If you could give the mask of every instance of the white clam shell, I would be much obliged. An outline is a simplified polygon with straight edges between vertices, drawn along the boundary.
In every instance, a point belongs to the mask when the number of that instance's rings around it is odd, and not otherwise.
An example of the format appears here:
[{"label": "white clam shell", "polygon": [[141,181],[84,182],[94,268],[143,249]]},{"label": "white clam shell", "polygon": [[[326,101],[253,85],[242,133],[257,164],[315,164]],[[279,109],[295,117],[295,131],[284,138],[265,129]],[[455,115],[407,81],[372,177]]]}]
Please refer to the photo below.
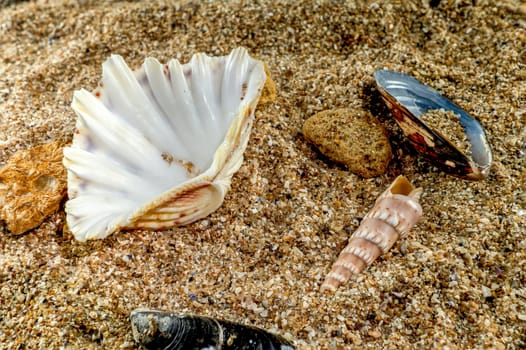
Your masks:
[{"label": "white clam shell", "polygon": [[175,59],[164,65],[152,58],[147,58],[141,68],[133,73],[121,57],[113,54],[103,65],[102,79],[94,93],[83,90],[75,91],[72,106],[78,117],[72,145],[64,150],[64,164],[68,171],[68,200],[66,204],[67,222],[76,239],[82,241],[95,238],[103,238],[120,229],[141,228],[161,229],[190,223],[206,216],[220,206],[230,185],[231,177],[239,169],[249,137],[255,108],[266,79],[263,63],[250,57],[244,48],[236,48],[228,56],[210,57],[202,53],[195,54],[189,63],[182,65]]}]

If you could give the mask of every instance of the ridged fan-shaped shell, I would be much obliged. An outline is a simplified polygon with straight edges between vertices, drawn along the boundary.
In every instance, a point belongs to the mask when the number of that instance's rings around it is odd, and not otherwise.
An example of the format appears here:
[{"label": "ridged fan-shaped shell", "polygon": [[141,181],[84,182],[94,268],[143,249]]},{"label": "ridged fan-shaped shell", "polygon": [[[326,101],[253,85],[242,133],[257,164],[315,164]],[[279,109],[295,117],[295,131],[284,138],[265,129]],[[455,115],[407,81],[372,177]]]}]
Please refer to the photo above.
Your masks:
[{"label": "ridged fan-shaped shell", "polygon": [[164,65],[152,58],[147,58],[141,68],[134,72],[127,66],[122,57],[113,54],[103,65],[102,79],[93,94],[83,89],[74,93],[72,106],[78,117],[73,144],[64,150],[64,163],[68,171],[68,190],[69,200],[66,204],[68,226],[78,240],[103,238],[120,229],[142,228],[159,229],[190,223],[207,215],[220,206],[230,185],[231,177],[239,169],[249,137],[255,108],[266,78],[263,63],[251,58],[244,48],[237,48],[228,56],[210,57],[202,53],[195,54],[189,63],[183,65],[174,59]]}]

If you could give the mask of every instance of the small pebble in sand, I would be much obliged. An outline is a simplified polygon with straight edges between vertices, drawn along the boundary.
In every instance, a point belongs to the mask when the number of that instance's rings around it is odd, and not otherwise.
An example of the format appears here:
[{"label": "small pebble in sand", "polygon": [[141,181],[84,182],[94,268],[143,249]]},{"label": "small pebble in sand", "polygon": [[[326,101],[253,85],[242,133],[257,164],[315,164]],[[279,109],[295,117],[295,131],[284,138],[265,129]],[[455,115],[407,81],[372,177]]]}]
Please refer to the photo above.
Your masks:
[{"label": "small pebble in sand", "polygon": [[447,111],[443,109],[434,109],[428,111],[420,116],[419,118],[435,131],[437,131],[455,146],[464,154],[469,157],[471,157],[471,144],[465,133],[464,128],[461,124],[459,115],[452,111]]},{"label": "small pebble in sand", "polygon": [[21,234],[41,224],[47,216],[55,212],[66,192],[66,173],[62,163],[62,142],[54,142],[37,146],[31,149],[18,151],[11,157],[5,166],[0,169],[0,219],[6,222],[8,230],[13,234]]},{"label": "small pebble in sand", "polygon": [[339,109],[323,111],[308,119],[303,126],[303,132],[306,138],[310,141],[325,155],[334,161],[343,164],[352,172],[366,178],[378,176],[384,173],[392,157],[391,147],[384,127],[368,111],[362,110]]},{"label": "small pebble in sand", "polygon": [[369,332],[368,330],[368,335],[375,339],[380,338],[382,334],[377,330],[370,330]]}]

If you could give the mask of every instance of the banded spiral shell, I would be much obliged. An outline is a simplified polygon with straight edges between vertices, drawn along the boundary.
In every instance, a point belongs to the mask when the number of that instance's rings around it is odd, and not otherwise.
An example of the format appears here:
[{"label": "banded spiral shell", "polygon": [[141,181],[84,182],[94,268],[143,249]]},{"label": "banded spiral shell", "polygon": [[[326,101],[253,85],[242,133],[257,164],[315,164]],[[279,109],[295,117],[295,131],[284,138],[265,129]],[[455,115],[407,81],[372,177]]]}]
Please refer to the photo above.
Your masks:
[{"label": "banded spiral shell", "polygon": [[250,57],[244,48],[236,48],[228,56],[210,57],[202,53],[195,54],[189,63],[183,65],[174,59],[163,65],[153,58],[147,58],[141,68],[134,72],[127,66],[122,57],[113,54],[103,65],[102,79],[93,94],[83,89],[74,93],[72,106],[78,117],[72,145],[64,150],[64,164],[68,171],[68,200],[66,204],[67,222],[76,239],[82,241],[95,238],[103,238],[120,229],[160,229],[187,224],[204,217],[220,206],[230,185],[231,177],[239,169],[249,137],[255,109],[266,79],[263,63]]},{"label": "banded spiral shell", "polygon": [[240,350],[294,350],[293,345],[282,337],[258,328],[239,324],[232,322],[207,317],[191,315],[181,315],[163,311],[147,309],[135,309],[130,316],[133,334],[135,341],[146,349],[157,350],[179,350],[200,349],[217,350],[221,349]]},{"label": "banded spiral shell", "polygon": [[422,214],[422,209],[418,201],[422,190],[421,188],[416,188],[403,176],[398,176],[395,180],[377,199],[374,206],[364,218],[357,229],[350,238],[348,244],[343,250],[332,267],[321,287],[321,291],[335,291],[341,284],[346,283],[353,274],[361,273],[366,267],[370,265],[381,255],[387,252],[399,238],[404,237],[408,232],[418,221]]}]

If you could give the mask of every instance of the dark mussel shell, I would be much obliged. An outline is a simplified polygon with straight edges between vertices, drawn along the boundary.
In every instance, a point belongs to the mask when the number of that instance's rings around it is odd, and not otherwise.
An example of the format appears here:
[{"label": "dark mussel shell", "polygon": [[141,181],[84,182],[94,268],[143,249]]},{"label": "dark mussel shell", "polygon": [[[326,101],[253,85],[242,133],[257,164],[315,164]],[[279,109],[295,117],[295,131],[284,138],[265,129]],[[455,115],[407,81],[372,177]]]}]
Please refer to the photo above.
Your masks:
[{"label": "dark mussel shell", "polygon": [[192,315],[181,315],[163,311],[147,309],[136,309],[130,314],[134,340],[146,349],[173,350],[179,349],[190,350],[205,349],[209,350],[216,349],[247,350],[294,350],[293,345],[283,338],[258,328],[243,325],[227,321]]},{"label": "dark mussel shell", "polygon": [[[374,74],[377,85],[383,99],[390,109],[396,121],[417,151],[448,174],[471,180],[481,180],[488,176],[492,160],[492,153],[484,131],[479,122],[462,109],[433,89],[409,75],[388,70],[378,70]],[[446,111],[451,111],[460,116],[459,120],[471,145],[471,158],[462,152],[437,130],[433,129],[419,118],[422,114],[435,109],[442,109]]]}]

